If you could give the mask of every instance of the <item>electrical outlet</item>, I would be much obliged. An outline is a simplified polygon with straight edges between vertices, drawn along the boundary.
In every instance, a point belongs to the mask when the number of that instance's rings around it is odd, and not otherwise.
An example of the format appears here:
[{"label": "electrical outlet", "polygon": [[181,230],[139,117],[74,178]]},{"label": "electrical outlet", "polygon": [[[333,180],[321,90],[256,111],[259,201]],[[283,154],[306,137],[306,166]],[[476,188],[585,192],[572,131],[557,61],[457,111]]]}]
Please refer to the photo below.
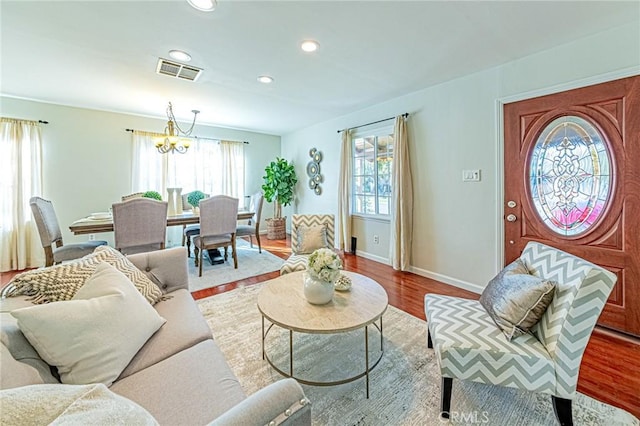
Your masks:
[{"label": "electrical outlet", "polygon": [[95,234],[89,234],[89,241],[95,241]]},{"label": "electrical outlet", "polygon": [[373,238],[374,244],[379,244],[379,237],[378,235],[374,235]]}]

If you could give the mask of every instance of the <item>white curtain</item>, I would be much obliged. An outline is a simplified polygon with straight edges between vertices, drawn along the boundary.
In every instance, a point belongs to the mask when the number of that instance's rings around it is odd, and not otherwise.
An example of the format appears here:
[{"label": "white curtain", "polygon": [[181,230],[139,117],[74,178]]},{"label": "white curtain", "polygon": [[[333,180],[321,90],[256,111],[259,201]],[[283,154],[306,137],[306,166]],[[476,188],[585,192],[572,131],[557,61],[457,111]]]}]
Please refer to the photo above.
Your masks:
[{"label": "white curtain", "polygon": [[244,206],[244,142],[222,141],[220,142],[222,166],[220,170],[221,180],[222,194],[228,195],[239,199],[240,207]]},{"label": "white curtain", "polygon": [[398,116],[395,121],[394,134],[394,160],[392,175],[391,219],[390,228],[390,255],[391,263],[394,269],[403,271],[409,269],[412,243],[413,209],[413,191],[407,128],[406,121],[403,116]]},{"label": "white curtain", "polygon": [[162,137],[162,134],[142,131],[133,131],[133,141],[132,182],[131,189],[132,193],[152,190],[164,194],[166,190],[167,184],[165,177],[167,173],[168,164],[167,155],[160,155],[155,146],[155,138]]},{"label": "white curtain", "polygon": [[44,262],[44,253],[30,208],[29,199],[33,196],[40,196],[42,190],[41,131],[37,122],[4,118],[0,118],[0,188],[0,271],[19,270],[27,268],[41,266]]},{"label": "white curtain", "polygon": [[350,241],[351,235],[351,219],[350,210],[352,179],[352,158],[351,139],[349,130],[345,129],[342,133],[341,154],[341,163],[338,187],[338,222],[339,248],[347,252],[347,246]]}]

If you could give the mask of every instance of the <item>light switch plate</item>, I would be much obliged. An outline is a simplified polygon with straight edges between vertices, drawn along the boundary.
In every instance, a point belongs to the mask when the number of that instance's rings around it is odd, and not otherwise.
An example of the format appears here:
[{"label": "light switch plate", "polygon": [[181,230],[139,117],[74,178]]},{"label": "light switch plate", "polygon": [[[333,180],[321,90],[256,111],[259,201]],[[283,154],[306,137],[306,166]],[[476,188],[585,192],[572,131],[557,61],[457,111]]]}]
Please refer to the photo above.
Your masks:
[{"label": "light switch plate", "polygon": [[470,169],[468,170],[463,170],[462,173],[462,178],[463,182],[477,182],[481,180],[481,173],[480,169]]}]

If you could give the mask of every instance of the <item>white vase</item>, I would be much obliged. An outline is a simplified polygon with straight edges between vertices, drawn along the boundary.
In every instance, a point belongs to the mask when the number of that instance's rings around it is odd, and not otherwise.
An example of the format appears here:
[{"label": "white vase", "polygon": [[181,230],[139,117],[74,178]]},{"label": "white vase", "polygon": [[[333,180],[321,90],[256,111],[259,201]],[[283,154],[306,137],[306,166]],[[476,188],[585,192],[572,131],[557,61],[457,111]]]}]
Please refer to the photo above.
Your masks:
[{"label": "white vase", "polygon": [[303,272],[304,290],[304,295],[308,302],[312,304],[320,305],[328,303],[332,300],[334,293],[334,285],[332,282],[320,280],[312,276],[307,272]]},{"label": "white vase", "polygon": [[173,216],[178,215],[183,213],[182,204],[181,188],[167,188],[168,196],[168,209],[167,216]]}]

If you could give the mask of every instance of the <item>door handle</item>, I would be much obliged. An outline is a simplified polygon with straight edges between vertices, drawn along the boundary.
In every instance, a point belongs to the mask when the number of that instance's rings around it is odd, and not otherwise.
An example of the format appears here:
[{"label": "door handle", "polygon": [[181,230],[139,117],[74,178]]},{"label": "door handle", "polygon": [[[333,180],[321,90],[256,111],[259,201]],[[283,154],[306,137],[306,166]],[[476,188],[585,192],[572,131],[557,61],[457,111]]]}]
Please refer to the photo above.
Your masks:
[{"label": "door handle", "polygon": [[506,218],[507,221],[510,222],[514,222],[518,219],[517,218],[514,214],[509,214]]}]

